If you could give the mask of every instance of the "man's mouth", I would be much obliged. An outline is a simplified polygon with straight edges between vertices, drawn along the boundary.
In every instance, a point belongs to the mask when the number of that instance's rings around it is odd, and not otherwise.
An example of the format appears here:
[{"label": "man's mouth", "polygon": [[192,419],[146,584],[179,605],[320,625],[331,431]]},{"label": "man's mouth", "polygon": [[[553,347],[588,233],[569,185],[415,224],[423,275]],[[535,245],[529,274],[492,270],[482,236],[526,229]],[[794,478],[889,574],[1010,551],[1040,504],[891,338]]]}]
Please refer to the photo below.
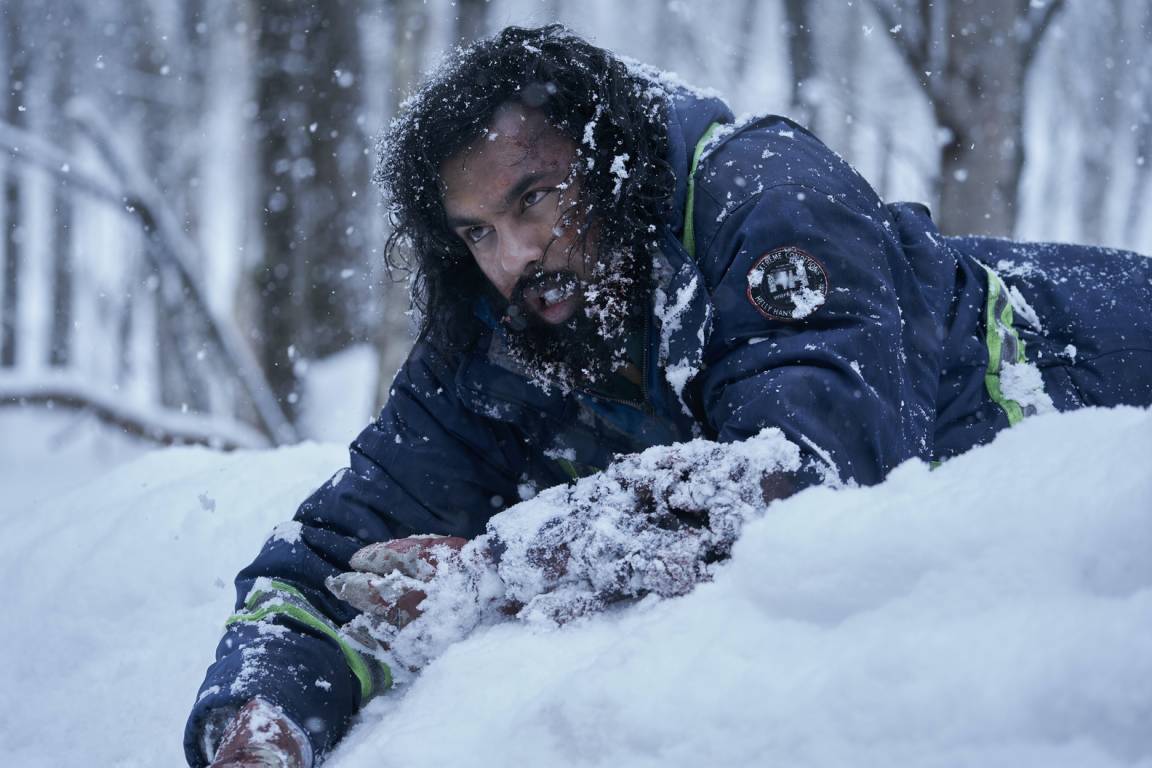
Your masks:
[{"label": "man's mouth", "polygon": [[569,319],[578,306],[581,298],[579,278],[570,271],[544,273],[527,279],[518,285],[513,297],[513,303],[551,324],[560,324]]}]

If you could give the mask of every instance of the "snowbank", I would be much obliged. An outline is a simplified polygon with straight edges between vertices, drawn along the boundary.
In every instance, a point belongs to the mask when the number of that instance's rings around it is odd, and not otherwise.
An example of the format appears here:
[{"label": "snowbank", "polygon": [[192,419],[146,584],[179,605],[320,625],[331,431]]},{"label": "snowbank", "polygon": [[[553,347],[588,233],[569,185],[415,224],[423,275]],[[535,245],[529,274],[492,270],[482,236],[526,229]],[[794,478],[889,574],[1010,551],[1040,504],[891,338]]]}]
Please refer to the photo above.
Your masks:
[{"label": "snowbank", "polygon": [[773,507],[769,516],[748,526],[718,579],[682,599],[654,602],[548,635],[502,625],[453,648],[419,679],[401,702],[380,701],[334,763],[342,768],[463,765],[632,766],[766,765],[1087,766],[1152,765],[1152,412],[1118,409],[1037,418],[935,471],[914,463],[902,466],[880,487],[835,492],[816,489]]},{"label": "snowbank", "polygon": [[28,513],[34,502],[53,497],[89,482],[118,465],[138,457],[154,446],[112,430],[90,414],[60,408],[31,407],[0,409],[0,522]]},{"label": "snowbank", "polygon": [[[232,607],[234,574],[253,558],[271,528],[293,512],[302,498],[347,460],[343,447],[306,445],[284,450],[223,454],[193,447],[155,451],[46,501],[37,501],[2,515],[4,536],[0,536],[0,583],[5,585],[4,625],[0,640],[4,695],[0,697],[0,765],[24,768],[150,768],[185,765],[181,745],[183,723]],[[0,469],[5,489],[12,476],[10,465]],[[91,467],[79,467],[78,473],[92,475]]]},{"label": "snowbank", "polygon": [[[1152,411],[1121,409],[1037,417],[935,471],[909,463],[879,487],[835,492],[815,489],[773,506],[768,517],[750,524],[717,579],[683,598],[648,602],[551,631],[511,623],[487,629],[449,650],[406,690],[378,699],[329,765],[334,768],[541,765],[669,766],[680,765],[1152,766]],[[158,451],[19,515],[4,515],[0,575],[9,590],[0,645],[8,695],[0,699],[0,763],[30,767],[179,765],[182,722],[232,602],[231,575],[254,555],[267,531],[345,459],[342,447],[303,446],[281,451],[222,455],[190,448]]]}]

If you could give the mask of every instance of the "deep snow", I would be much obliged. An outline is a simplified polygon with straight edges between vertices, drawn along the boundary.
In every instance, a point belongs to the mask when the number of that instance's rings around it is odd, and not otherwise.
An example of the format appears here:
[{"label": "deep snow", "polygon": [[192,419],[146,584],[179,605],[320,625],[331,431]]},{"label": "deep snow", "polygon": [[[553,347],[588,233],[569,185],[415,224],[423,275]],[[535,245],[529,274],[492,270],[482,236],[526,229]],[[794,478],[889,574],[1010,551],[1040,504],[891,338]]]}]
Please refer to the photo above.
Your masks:
[{"label": "deep snow", "polygon": [[[450,649],[407,688],[377,700],[330,764],[333,768],[542,765],[681,765],[1152,766],[1152,458],[1152,411],[1119,408],[1037,417],[935,471],[907,463],[877,488],[809,491],[771,507],[768,516],[748,524],[717,579],[683,598],[649,601],[552,630],[514,623],[487,628]],[[3,511],[0,575],[8,589],[0,648],[7,696],[0,698],[0,764],[18,766],[179,766],[182,723],[233,600],[230,581],[277,522],[345,460],[340,446],[305,445],[283,450],[226,454],[187,448],[152,452],[80,485]],[[0,483],[5,489],[34,467],[13,465],[12,415],[0,415]]]}]

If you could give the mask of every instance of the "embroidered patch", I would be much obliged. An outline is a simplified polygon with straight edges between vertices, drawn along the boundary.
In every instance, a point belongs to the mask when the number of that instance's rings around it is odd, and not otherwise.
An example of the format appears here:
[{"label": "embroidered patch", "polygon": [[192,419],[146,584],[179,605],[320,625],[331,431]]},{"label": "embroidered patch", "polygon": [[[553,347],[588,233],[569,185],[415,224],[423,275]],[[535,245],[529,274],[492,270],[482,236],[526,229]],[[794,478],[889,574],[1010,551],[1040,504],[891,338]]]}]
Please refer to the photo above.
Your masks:
[{"label": "embroidered patch", "polygon": [[763,255],[748,272],[747,298],[763,316],[776,320],[789,321],[803,319],[815,312],[827,299],[829,291],[829,280],[823,265],[814,257],[800,248],[787,246]]}]

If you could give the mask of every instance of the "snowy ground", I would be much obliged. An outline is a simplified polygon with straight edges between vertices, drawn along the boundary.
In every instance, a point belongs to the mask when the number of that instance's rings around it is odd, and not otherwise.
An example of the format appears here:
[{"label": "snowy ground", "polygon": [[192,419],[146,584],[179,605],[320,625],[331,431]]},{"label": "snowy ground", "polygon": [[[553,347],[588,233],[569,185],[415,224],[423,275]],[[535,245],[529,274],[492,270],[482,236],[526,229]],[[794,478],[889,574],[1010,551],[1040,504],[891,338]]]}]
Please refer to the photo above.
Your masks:
[{"label": "snowy ground", "polygon": [[[836,492],[812,490],[773,507],[769,516],[750,525],[717,579],[685,598],[647,603],[550,632],[513,624],[487,629],[449,651],[407,690],[378,699],[330,765],[334,768],[447,766],[892,765],[939,766],[1152,766],[1152,416],[1152,412],[1127,409],[1038,417],[936,471],[907,464],[879,487]],[[6,696],[0,697],[0,764],[33,768],[179,765],[182,723],[232,602],[231,575],[253,556],[269,529],[344,461],[343,446],[310,444],[276,451],[220,454],[200,449],[155,450],[109,470],[110,452],[78,448],[62,465],[35,445],[61,430],[60,414],[0,413],[0,486],[3,492],[0,580],[8,587],[0,652]]]}]

